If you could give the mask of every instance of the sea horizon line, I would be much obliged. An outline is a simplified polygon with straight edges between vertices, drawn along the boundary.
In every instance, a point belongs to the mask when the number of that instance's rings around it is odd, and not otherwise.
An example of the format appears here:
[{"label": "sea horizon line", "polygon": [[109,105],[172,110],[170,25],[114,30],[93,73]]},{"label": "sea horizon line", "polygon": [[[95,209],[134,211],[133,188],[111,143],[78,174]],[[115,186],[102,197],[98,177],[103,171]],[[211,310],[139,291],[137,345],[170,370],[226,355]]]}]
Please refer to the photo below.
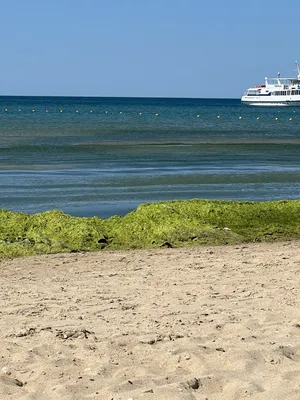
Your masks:
[{"label": "sea horizon line", "polygon": [[240,100],[240,97],[176,97],[154,96],[107,96],[85,95],[22,95],[8,94],[0,95],[0,98],[14,97],[21,98],[26,97],[26,98],[30,97],[35,98],[88,98],[102,99],[100,98],[111,99],[116,99],[120,98],[127,99],[151,99],[182,100],[180,99],[187,100]]}]

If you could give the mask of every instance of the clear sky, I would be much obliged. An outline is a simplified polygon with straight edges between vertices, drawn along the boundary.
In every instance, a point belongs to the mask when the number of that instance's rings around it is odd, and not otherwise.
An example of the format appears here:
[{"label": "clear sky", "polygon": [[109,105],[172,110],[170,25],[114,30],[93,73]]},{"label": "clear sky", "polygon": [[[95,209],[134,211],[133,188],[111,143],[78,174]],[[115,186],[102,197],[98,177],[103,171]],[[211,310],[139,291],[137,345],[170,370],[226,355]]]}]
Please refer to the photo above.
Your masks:
[{"label": "clear sky", "polygon": [[295,60],[300,58],[299,25],[300,0],[248,0],[50,0],[0,0],[0,31],[1,37],[0,94],[7,95],[129,96],[154,97],[238,98],[244,90],[253,84],[262,84],[265,76],[273,77],[280,71],[282,76],[294,76]]}]

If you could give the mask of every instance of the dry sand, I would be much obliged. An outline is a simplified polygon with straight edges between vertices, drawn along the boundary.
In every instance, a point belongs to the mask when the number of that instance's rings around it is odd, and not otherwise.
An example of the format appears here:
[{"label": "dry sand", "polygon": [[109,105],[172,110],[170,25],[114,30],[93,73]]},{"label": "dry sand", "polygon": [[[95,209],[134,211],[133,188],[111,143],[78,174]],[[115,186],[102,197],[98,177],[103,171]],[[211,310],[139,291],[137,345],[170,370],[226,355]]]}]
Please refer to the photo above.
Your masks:
[{"label": "dry sand", "polygon": [[34,399],[38,400],[61,399],[73,400],[86,399],[123,400],[134,399],[202,399],[214,400],[245,399],[300,400],[300,261],[299,242],[262,244],[186,249],[167,249],[161,250],[39,256],[0,262],[0,312],[1,320],[0,399]]}]

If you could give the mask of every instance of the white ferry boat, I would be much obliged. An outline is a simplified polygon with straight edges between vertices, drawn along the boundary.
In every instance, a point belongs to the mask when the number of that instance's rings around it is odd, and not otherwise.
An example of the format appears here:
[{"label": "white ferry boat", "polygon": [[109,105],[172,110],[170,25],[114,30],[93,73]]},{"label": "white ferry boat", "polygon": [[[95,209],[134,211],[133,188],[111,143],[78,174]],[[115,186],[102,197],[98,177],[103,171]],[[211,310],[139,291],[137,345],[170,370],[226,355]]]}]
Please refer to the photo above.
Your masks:
[{"label": "white ferry boat", "polygon": [[276,78],[265,78],[265,84],[251,87],[244,93],[241,99],[242,103],[251,105],[262,106],[300,106],[300,67],[298,62],[296,61],[297,74],[297,78],[281,78],[279,72]]}]

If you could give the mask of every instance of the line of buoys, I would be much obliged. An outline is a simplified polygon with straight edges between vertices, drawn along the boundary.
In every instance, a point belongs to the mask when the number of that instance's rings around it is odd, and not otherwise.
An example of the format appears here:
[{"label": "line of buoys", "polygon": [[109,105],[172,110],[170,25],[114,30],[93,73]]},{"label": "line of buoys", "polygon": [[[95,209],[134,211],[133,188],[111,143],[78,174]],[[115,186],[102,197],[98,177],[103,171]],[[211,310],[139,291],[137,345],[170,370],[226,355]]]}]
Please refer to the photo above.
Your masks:
[{"label": "line of buoys", "polygon": [[[60,109],[59,112],[62,113],[66,110],[63,109]],[[32,109],[31,112],[35,112],[37,111],[36,109]],[[79,110],[77,109],[74,111],[77,113],[79,113]],[[6,109],[3,110],[6,112],[10,111],[6,108]],[[123,113],[123,111],[120,111],[119,114],[122,115]],[[23,109],[18,109],[18,112],[21,112],[22,110]],[[95,111],[93,110],[88,111],[91,113],[92,113]],[[49,109],[46,109],[45,112],[49,112]],[[139,111],[139,115],[141,115],[144,113],[140,112]],[[155,116],[159,116],[158,112],[157,114],[156,112]],[[108,114],[108,111],[105,111],[106,114]]]},{"label": "line of buoys", "polygon": [[[20,108],[19,107],[18,112],[25,112],[27,111]],[[88,112],[92,114],[96,110],[91,109],[91,110],[85,112]],[[244,117],[240,115],[240,116],[236,117],[240,120],[244,119]],[[33,113],[38,111],[39,110],[33,109],[29,110]],[[62,113],[66,111],[65,109],[59,109],[59,112]],[[277,117],[273,117],[273,120],[278,121],[279,119],[279,117],[275,116]],[[79,109],[75,109],[75,113],[80,113],[80,111]],[[4,112],[9,112],[9,109],[5,107]],[[119,111],[119,115],[123,115],[124,113],[123,111]],[[200,114],[196,114],[196,118],[200,118],[201,116]],[[216,117],[217,119],[221,119],[221,115],[217,115]],[[154,116],[158,117],[160,115],[159,113],[155,113]],[[256,120],[260,120],[262,118],[258,116],[257,118],[256,116]],[[288,117],[289,121],[292,121],[293,119],[292,117]],[[141,116],[144,114],[141,112],[137,113]],[[48,113],[50,109],[46,109],[45,112]],[[106,114],[110,113],[106,110],[105,113]],[[249,115],[246,119],[249,121]],[[98,114],[98,116],[100,112],[101,113],[100,111]],[[295,113],[295,111],[292,112]],[[266,119],[268,118],[263,118]]]}]

